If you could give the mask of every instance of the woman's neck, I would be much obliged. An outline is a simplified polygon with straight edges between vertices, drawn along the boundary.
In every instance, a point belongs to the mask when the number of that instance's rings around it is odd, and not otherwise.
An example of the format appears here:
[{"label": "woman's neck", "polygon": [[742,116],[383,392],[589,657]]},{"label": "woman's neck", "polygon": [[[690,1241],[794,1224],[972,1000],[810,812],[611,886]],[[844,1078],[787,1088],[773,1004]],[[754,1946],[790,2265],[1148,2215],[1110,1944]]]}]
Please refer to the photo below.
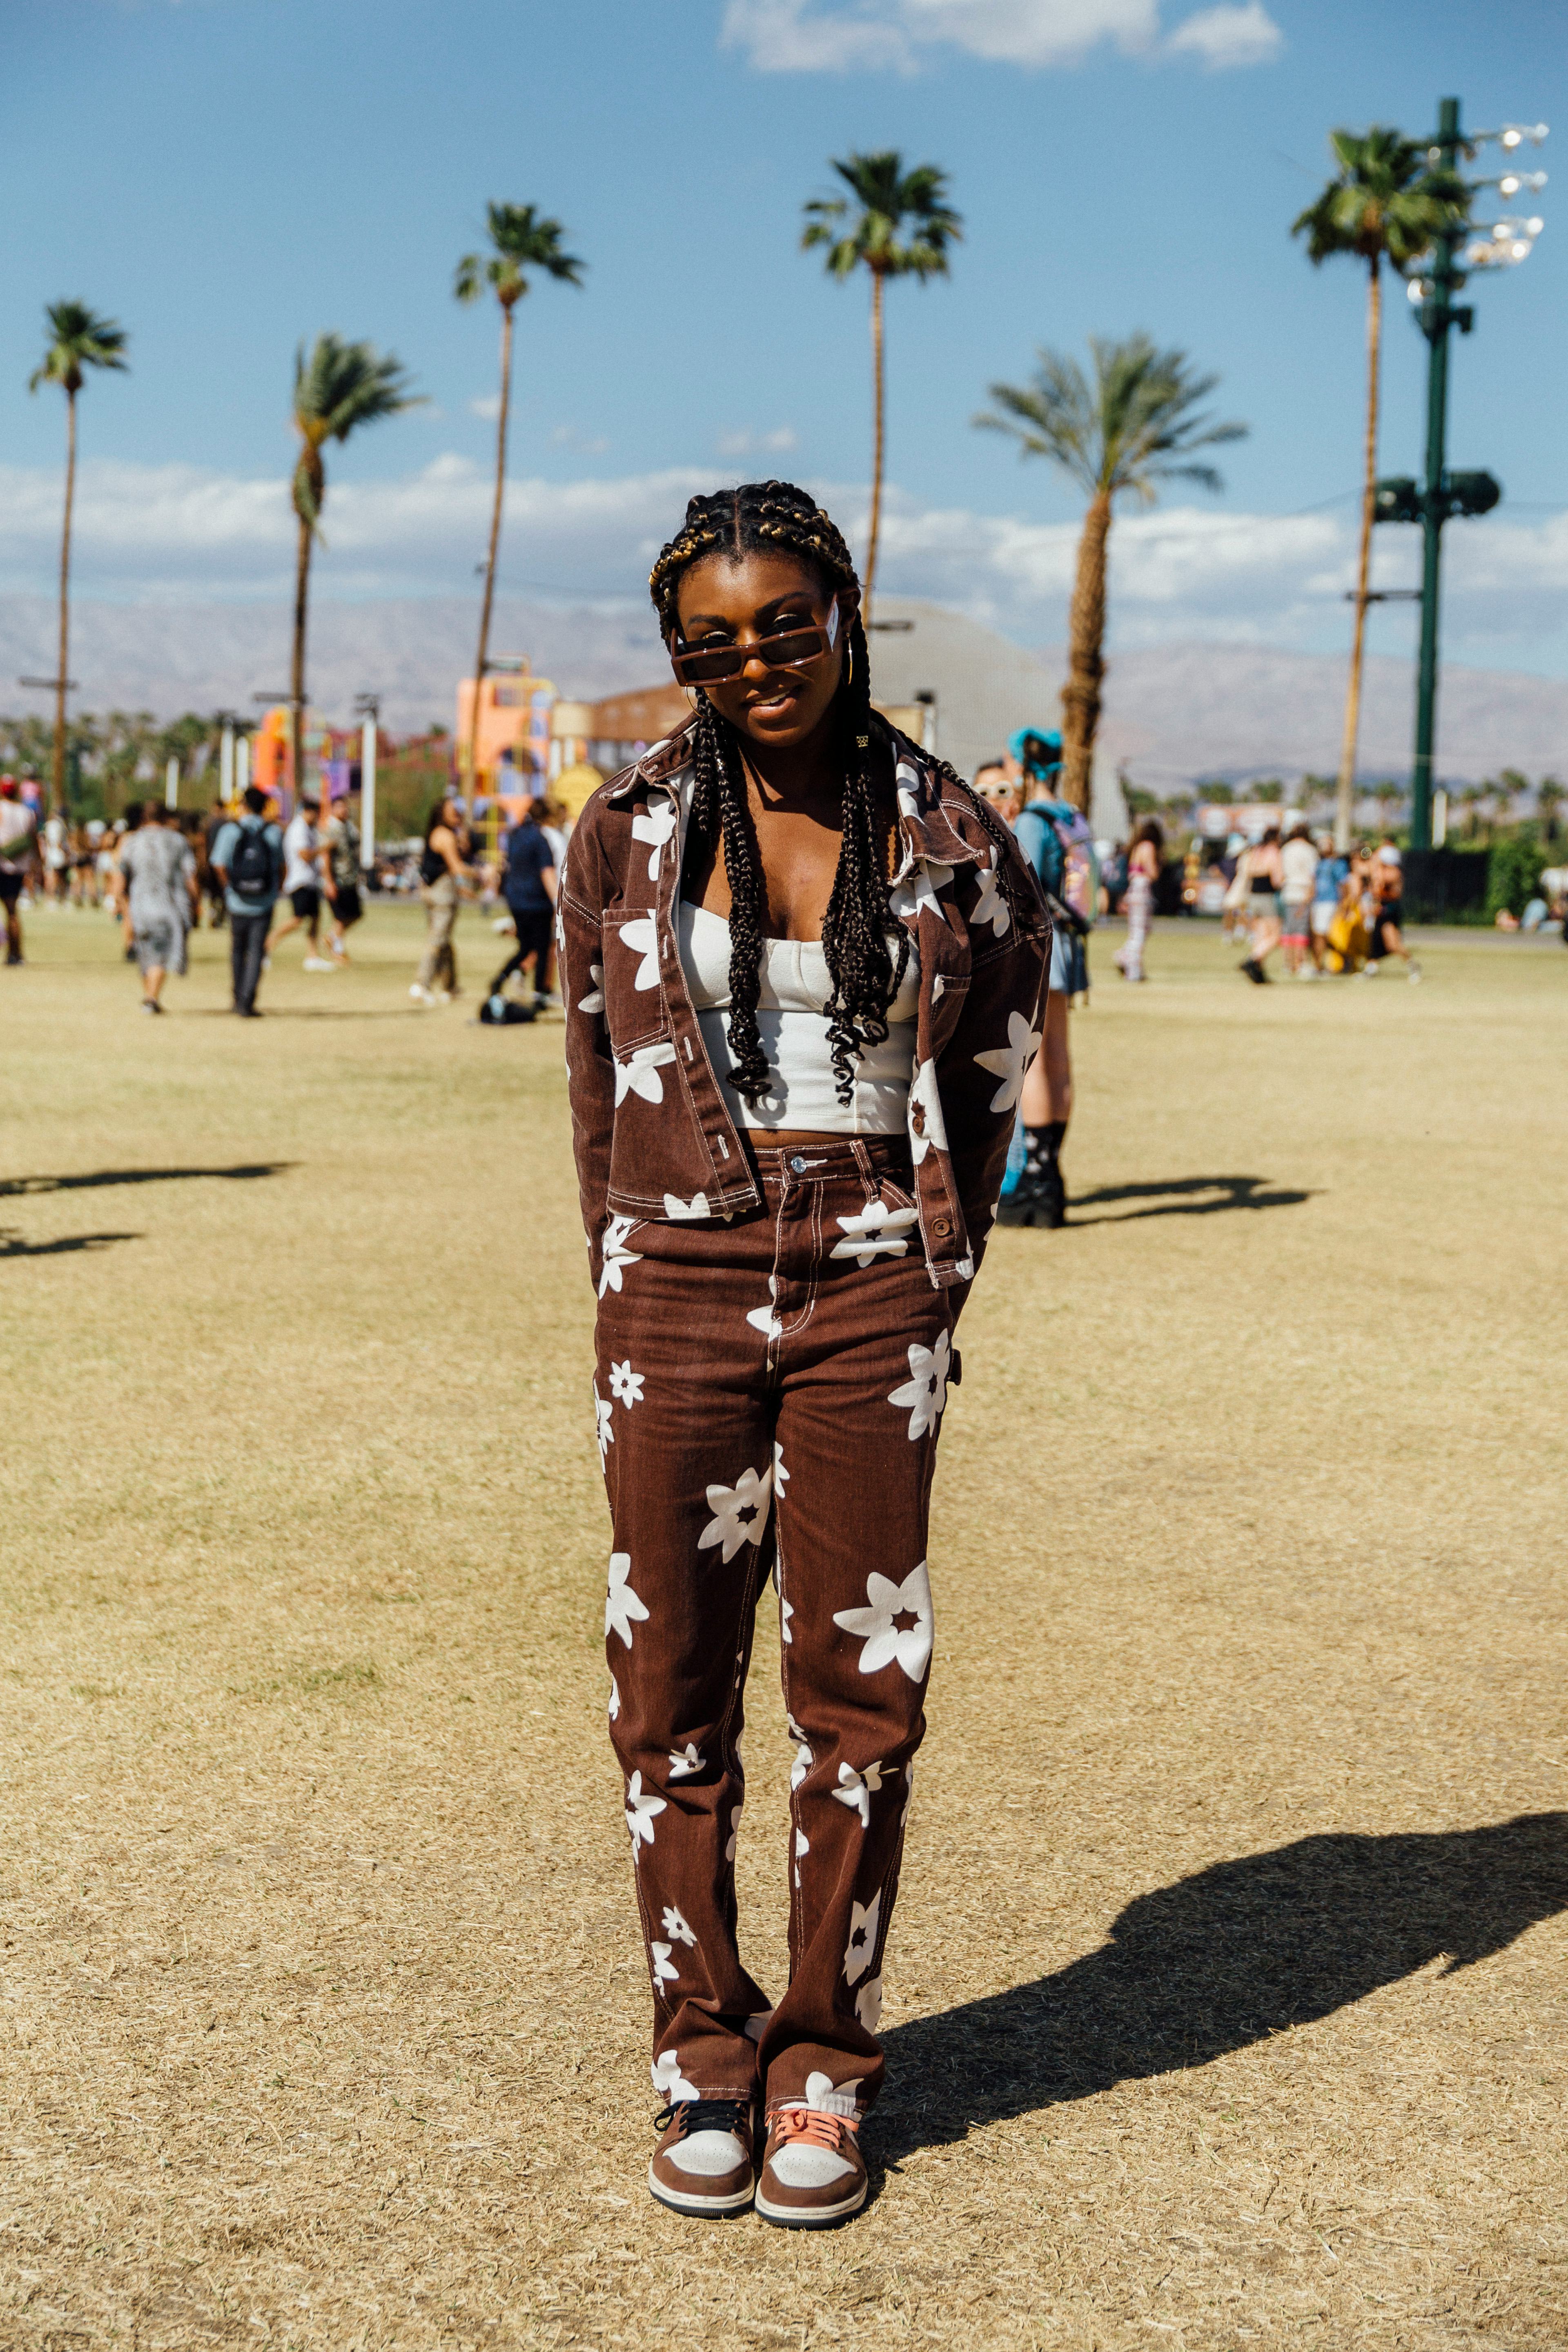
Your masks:
[{"label": "woman's neck", "polygon": [[841,761],[835,756],[837,730],[835,714],[830,708],[809,735],[795,745],[769,745],[740,733],[737,740],[763,811],[816,813],[828,802],[837,809],[841,801],[844,782]]}]

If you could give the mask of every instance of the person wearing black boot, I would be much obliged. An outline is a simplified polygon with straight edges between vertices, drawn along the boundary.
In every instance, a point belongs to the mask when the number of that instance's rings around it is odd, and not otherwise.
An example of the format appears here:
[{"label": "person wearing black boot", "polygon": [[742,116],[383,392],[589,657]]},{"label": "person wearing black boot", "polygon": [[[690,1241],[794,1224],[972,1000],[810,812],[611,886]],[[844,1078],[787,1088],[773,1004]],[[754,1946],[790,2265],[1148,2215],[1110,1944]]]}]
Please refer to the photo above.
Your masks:
[{"label": "person wearing black boot", "polygon": [[[1060,787],[1060,735],[1022,730],[1010,746],[1009,769],[1016,768],[1027,800],[1014,826],[1021,847],[1040,881],[1053,919],[1053,939],[1041,1051],[1025,1078],[1020,1102],[1026,1159],[1015,1186],[1003,1193],[997,1221],[1005,1225],[1059,1229],[1066,1223],[1067,1196],[1059,1156],[1073,1107],[1068,1016],[1072,995],[1088,993],[1088,969],[1081,915],[1070,900],[1093,887],[1093,871],[1076,836],[1089,832],[1078,812],[1052,795]],[[1076,852],[1069,874],[1069,835]]]}]

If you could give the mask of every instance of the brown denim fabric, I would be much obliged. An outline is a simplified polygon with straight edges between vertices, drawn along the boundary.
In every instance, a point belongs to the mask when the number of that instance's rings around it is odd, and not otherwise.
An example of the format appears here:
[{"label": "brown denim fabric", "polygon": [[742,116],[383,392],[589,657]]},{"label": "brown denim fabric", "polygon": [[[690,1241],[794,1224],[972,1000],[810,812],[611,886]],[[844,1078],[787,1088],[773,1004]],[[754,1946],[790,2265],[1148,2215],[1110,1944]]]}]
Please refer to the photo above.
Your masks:
[{"label": "brown denim fabric", "polygon": [[[769,2104],[794,2098],[853,2116],[875,2098],[884,2064],[874,2032],[933,1637],[926,1533],[932,1470],[962,1291],[932,1286],[922,1260],[907,1149],[900,1139],[864,1139],[805,1151],[758,1150],[762,1204],[729,1222],[616,1221],[598,1313],[595,1405],[615,1533],[605,1612],[612,1737],[625,1776],[637,1895],[655,2000],[654,2084],[668,2097],[749,2095],[760,2074]],[[785,1723],[795,1746],[788,1854],[790,1982],[776,2009],[740,1961],[733,1865],[745,1789],[739,1744],[756,1602],[771,1567],[779,1585]]]},{"label": "brown denim fabric", "polygon": [[[680,962],[675,920],[692,778],[689,736],[683,732],[655,750],[590,798],[569,844],[556,918],[579,1186],[595,1282],[606,1230],[615,1217],[691,1219],[756,1209],[760,1195],[734,1113],[710,1066]],[[894,733],[901,856],[890,899],[919,949],[921,975],[909,1132],[925,1264],[934,1287],[963,1286],[972,1279],[994,1217],[1024,1071],[1037,1048],[1047,975],[1050,926],[1037,881],[1006,830],[906,738]]]}]

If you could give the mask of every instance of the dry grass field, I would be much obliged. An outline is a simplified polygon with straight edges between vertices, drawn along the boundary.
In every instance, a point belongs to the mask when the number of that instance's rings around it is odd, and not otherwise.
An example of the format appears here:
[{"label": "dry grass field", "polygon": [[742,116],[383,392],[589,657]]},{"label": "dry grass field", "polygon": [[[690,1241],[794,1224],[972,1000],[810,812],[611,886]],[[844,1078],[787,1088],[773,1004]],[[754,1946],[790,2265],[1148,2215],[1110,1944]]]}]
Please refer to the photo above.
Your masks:
[{"label": "dry grass field", "polygon": [[[1161,928],[1142,992],[1103,977],[1077,1035],[1072,1228],[997,1238],[964,1327],[965,1384],[951,1400],[931,1545],[938,1633],[931,1714],[888,1972],[889,2094],[868,2132],[874,2201],[838,2233],[687,2223],[649,2203],[646,1988],[599,1640],[607,1531],[588,1402],[590,1315],[556,1025],[500,1034],[407,1004],[418,917],[381,912],[351,977],[307,978],[285,947],[256,1025],[224,1018],[223,939],[206,936],[164,1022],[143,1021],[105,918],[35,917],[29,969],[0,972],[0,1368],[4,1371],[0,2339],[5,2350],[420,2352],[430,2347],[907,2347],[1559,2352],[1568,2341],[1568,1689],[1563,1582],[1568,961],[1561,947],[1451,934],[1426,943],[1426,981],[1247,989],[1211,929]],[[780,1981],[788,1759],[770,1625],[759,1643],[741,1866],[752,1968]],[[470,980],[495,950],[471,914],[459,937]]]}]

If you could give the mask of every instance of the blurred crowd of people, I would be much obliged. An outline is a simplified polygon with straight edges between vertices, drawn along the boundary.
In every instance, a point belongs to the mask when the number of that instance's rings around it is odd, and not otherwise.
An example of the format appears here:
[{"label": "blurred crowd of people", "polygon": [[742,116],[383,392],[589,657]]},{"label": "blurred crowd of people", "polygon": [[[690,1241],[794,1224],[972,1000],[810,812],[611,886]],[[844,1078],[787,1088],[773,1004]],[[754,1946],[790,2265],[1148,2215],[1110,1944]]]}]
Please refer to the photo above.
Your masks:
[{"label": "blurred crowd of people", "polygon": [[[444,794],[432,808],[422,839],[390,856],[378,851],[368,877],[353,803],[306,796],[285,822],[276,801],[253,785],[231,810],[219,803],[205,814],[134,802],[113,821],[70,822],[58,813],[42,814],[35,787],[0,777],[0,912],[5,918],[6,963],[25,961],[23,916],[33,905],[105,910],[120,924],[124,956],[141,970],[142,1012],[161,1014],[165,981],[187,971],[189,933],[203,924],[230,932],[234,1013],[256,1018],[258,987],[277,950],[298,938],[304,971],[329,976],[349,966],[351,933],[363,918],[366,890],[419,894],[427,912],[427,940],[410,996],[423,1007],[450,1003],[459,992],[454,931],[460,907],[469,900],[501,908],[494,927],[515,936],[515,950],[486,991],[486,1005],[506,1004],[514,1019],[559,1003],[553,982],[553,909],[557,875],[572,824],[563,803],[537,797],[510,826],[470,824],[460,796]],[[521,1003],[510,983],[529,966],[532,998]]]},{"label": "blurred crowd of people", "polygon": [[1226,937],[1244,940],[1248,950],[1238,969],[1254,984],[1268,983],[1269,960],[1279,950],[1283,971],[1290,978],[1308,982],[1349,972],[1374,978],[1387,961],[1396,961],[1413,982],[1421,980],[1421,969],[1403,937],[1403,856],[1392,833],[1339,854],[1328,834],[1315,839],[1304,820],[1268,827],[1218,865],[1224,882],[1222,929]]}]

